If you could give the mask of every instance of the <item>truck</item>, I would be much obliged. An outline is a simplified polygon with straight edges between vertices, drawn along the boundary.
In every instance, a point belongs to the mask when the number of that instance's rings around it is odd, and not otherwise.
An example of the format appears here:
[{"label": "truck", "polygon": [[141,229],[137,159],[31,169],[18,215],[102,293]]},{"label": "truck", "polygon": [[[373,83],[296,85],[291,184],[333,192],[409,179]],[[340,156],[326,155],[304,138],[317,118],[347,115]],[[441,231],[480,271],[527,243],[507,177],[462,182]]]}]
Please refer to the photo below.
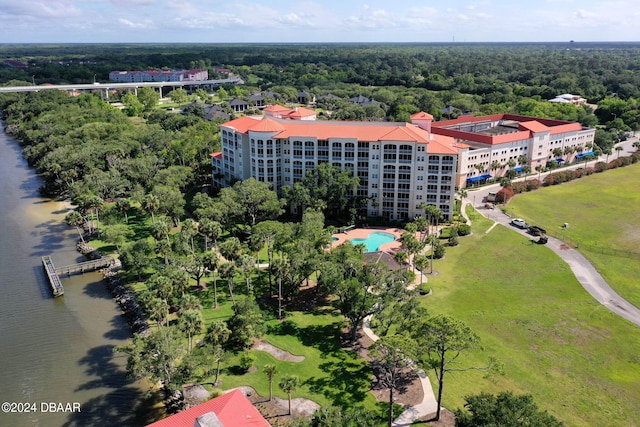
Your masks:
[{"label": "truck", "polygon": [[494,202],[496,201],[497,193],[495,192],[489,192],[487,196],[486,197],[486,201],[489,202]]}]

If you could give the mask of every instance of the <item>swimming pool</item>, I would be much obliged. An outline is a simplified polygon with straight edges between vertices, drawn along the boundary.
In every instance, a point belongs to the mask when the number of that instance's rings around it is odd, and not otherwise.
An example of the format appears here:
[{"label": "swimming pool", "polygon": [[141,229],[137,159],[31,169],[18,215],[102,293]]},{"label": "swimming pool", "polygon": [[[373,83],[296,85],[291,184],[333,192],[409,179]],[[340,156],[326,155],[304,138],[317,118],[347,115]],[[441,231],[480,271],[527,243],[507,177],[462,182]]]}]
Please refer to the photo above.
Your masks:
[{"label": "swimming pool", "polygon": [[391,242],[395,240],[395,236],[391,234],[383,232],[373,232],[365,239],[352,239],[351,242],[355,245],[363,243],[367,248],[366,252],[374,252],[378,251],[381,245]]}]

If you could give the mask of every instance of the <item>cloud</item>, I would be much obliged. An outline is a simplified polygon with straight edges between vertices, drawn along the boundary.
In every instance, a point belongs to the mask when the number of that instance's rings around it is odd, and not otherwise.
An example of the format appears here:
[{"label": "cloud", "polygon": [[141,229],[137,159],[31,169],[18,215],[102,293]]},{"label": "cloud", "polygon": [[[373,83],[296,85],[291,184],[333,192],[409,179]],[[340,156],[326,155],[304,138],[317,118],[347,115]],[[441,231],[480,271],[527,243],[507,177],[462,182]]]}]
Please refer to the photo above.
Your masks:
[{"label": "cloud", "polygon": [[152,22],[149,20],[144,20],[140,22],[134,22],[130,20],[123,18],[121,18],[117,20],[121,24],[126,27],[134,29],[148,29],[153,27]]},{"label": "cloud", "polygon": [[80,16],[81,12],[74,4],[75,2],[70,0],[56,1],[32,1],[0,0],[0,15],[12,16],[24,18],[59,18]]}]

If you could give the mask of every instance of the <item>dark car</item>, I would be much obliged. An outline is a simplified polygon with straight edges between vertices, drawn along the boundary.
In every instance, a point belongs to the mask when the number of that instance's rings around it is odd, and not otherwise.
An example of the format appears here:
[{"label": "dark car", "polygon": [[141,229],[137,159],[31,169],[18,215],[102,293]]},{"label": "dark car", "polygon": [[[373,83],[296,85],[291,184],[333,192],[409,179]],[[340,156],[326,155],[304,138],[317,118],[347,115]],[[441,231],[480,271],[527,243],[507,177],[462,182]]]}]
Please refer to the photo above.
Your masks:
[{"label": "dark car", "polygon": [[542,236],[546,234],[546,230],[542,228],[537,226],[531,225],[528,230],[529,233],[534,236]]}]

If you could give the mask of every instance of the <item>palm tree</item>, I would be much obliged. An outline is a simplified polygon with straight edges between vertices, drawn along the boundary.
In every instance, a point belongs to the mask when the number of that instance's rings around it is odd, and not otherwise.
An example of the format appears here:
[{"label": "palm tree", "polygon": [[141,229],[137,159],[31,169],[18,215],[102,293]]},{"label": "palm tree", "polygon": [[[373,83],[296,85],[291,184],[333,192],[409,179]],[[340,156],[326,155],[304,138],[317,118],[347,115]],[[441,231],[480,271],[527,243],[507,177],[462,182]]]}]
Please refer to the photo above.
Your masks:
[{"label": "palm tree", "polygon": [[526,165],[522,166],[522,171],[525,176],[525,183],[526,181],[527,176],[531,171],[531,167],[529,165]]},{"label": "palm tree", "polygon": [[226,354],[222,346],[218,344],[219,345],[214,345],[213,349],[211,353],[211,357],[216,364],[216,374],[213,386],[218,385],[218,381],[220,372],[220,366],[222,361],[224,361]]},{"label": "palm tree", "polygon": [[272,401],[272,397],[273,381],[274,377],[278,374],[278,370],[276,366],[271,364],[266,364],[263,369],[264,374],[268,377],[269,383],[269,401]]},{"label": "palm tree", "polygon": [[493,171],[500,169],[502,165],[501,164],[498,160],[494,160],[490,165],[490,170],[494,170]]},{"label": "palm tree", "polygon": [[123,214],[124,214],[125,219],[125,223],[129,224],[128,223],[128,212],[131,208],[131,203],[129,199],[125,198],[121,198],[116,202],[115,206],[118,211]]},{"label": "palm tree", "polygon": [[538,173],[538,181],[540,181],[540,177],[542,170],[543,172],[545,168],[542,164],[538,164],[535,168],[535,169]]},{"label": "palm tree", "polygon": [[418,256],[414,259],[414,264],[417,269],[421,272],[420,277],[420,285],[424,284],[423,283],[423,276],[424,278],[423,272],[429,265],[429,260],[426,256],[422,255]]},{"label": "palm tree", "polygon": [[160,328],[162,324],[168,316],[169,307],[167,302],[161,298],[153,297],[146,305],[147,311],[150,319],[156,321],[158,328]]},{"label": "palm tree", "polygon": [[562,156],[563,150],[561,148],[557,147],[552,150],[552,153],[554,157],[558,158]]},{"label": "palm tree", "polygon": [[615,149],[617,152],[617,157],[619,160],[620,153],[623,149],[623,147],[621,146],[616,146]]},{"label": "palm tree", "polygon": [[217,296],[217,281],[216,274],[219,267],[220,261],[219,257],[217,253],[213,251],[209,251],[205,253],[203,261],[206,269],[211,272],[213,280],[214,290],[214,308],[218,309]]},{"label": "palm tree", "polygon": [[221,265],[219,269],[219,273],[221,277],[227,280],[230,296],[233,302],[235,302],[233,291],[234,286],[233,282],[236,272],[236,268],[233,262],[226,262]]},{"label": "palm tree", "polygon": [[202,310],[202,306],[201,302],[195,295],[189,294],[185,294],[178,303],[179,308],[178,313],[181,314],[185,313],[186,311],[193,310],[198,311]]},{"label": "palm tree", "polygon": [[287,393],[288,397],[288,414],[286,415],[291,415],[291,396],[292,392],[296,390],[300,384],[300,381],[299,377],[292,375],[285,375],[278,384],[281,390]]},{"label": "palm tree", "polygon": [[251,274],[253,269],[255,265],[255,260],[253,256],[247,255],[242,255],[237,262],[238,267],[241,269],[245,278],[247,289],[247,295],[250,295],[251,289]]},{"label": "palm tree", "polygon": [[640,141],[635,141],[632,145],[636,150],[636,151],[640,150]]},{"label": "palm tree", "polygon": [[84,245],[85,242],[80,227],[84,224],[84,219],[82,215],[78,212],[74,210],[68,213],[65,217],[65,222],[70,226],[75,226],[79,234],[81,240]]},{"label": "palm tree", "polygon": [[142,204],[143,209],[148,213],[150,213],[152,217],[152,223],[155,223],[154,213],[158,211],[160,207],[160,202],[157,196],[150,193],[144,197]]},{"label": "palm tree", "polygon": [[203,327],[204,323],[200,311],[192,310],[187,310],[179,317],[178,322],[178,326],[181,331],[187,335],[188,339],[188,348],[190,352],[192,349],[192,342],[193,336],[198,334],[202,332]]}]

